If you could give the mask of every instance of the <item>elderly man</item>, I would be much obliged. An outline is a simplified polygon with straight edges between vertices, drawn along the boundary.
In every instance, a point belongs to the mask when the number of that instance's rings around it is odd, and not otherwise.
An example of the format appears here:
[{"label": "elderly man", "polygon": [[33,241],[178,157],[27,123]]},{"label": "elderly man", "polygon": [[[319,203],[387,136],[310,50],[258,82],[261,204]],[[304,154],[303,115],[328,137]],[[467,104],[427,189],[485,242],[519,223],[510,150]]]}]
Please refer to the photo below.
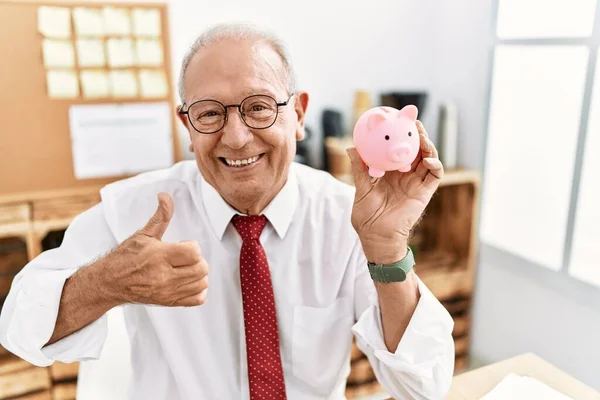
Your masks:
[{"label": "elderly man", "polygon": [[[123,308],[131,346],[132,377],[130,399],[343,399],[353,333],[361,350],[367,355],[382,386],[396,399],[444,399],[453,374],[453,323],[448,313],[413,272],[413,257],[407,246],[409,235],[438,186],[444,172],[435,149],[420,124],[421,151],[410,172],[391,172],[373,183],[355,149],[349,150],[356,190],[327,174],[293,162],[297,140],[303,139],[308,93],[296,90],[291,65],[281,43],[268,33],[243,25],[221,25],[200,35],[182,65],[180,87],[182,105],[176,112],[188,131],[195,159],[108,185],[101,190],[102,202],[76,217],[68,229],[61,247],[46,252],[30,262],[15,279],[0,319],[0,343],[12,352],[36,365],[98,359],[107,336],[106,313],[115,307]],[[382,267],[392,271],[382,276]]]}]

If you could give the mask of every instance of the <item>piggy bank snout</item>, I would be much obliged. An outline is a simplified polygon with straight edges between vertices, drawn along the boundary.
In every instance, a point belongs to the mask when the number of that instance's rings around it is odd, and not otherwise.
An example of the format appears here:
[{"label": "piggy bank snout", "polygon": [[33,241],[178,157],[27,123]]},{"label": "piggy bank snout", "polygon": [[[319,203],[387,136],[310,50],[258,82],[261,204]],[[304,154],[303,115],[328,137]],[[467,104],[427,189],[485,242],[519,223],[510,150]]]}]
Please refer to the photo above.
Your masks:
[{"label": "piggy bank snout", "polygon": [[390,147],[388,154],[390,159],[395,162],[403,162],[410,154],[410,150],[411,148],[409,144],[405,143],[399,143],[401,144],[396,144]]}]

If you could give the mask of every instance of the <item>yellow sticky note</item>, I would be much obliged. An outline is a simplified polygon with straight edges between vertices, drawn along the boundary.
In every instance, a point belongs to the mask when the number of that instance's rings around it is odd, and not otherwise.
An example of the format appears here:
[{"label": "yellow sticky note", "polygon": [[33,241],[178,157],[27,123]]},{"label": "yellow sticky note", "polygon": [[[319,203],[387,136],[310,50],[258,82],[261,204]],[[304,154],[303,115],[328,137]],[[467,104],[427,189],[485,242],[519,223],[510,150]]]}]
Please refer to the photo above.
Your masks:
[{"label": "yellow sticky note", "polygon": [[71,25],[70,21],[71,15],[69,8],[63,7],[42,6],[38,8],[38,31],[47,38],[68,39],[71,35]]},{"label": "yellow sticky note", "polygon": [[104,20],[105,33],[109,35],[118,35],[125,36],[131,34],[131,19],[129,11],[126,9],[108,6],[103,8],[102,12]]},{"label": "yellow sticky note", "polygon": [[75,59],[73,47],[70,41],[50,39],[44,39],[42,43],[42,49],[44,66],[47,68],[73,68],[75,65]]},{"label": "yellow sticky note", "polygon": [[51,70],[47,72],[47,87],[49,98],[60,99],[75,98],[79,96],[79,88],[77,76],[73,71]]},{"label": "yellow sticky note", "polygon": [[133,10],[132,14],[134,34],[139,37],[157,37],[161,35],[161,20],[160,11],[157,9],[147,9],[137,8]]},{"label": "yellow sticky note", "polygon": [[168,96],[168,86],[167,81],[165,75],[163,71],[147,70],[141,70],[139,73],[141,92],[142,98],[164,98]]},{"label": "yellow sticky note", "polygon": [[118,38],[112,38],[107,41],[107,48],[108,62],[110,67],[130,67],[134,65],[134,60],[133,45],[131,39],[125,38],[122,39]]},{"label": "yellow sticky note", "polygon": [[113,98],[132,98],[138,96],[138,83],[135,75],[133,71],[127,70],[112,70],[109,75],[109,80],[110,92]]},{"label": "yellow sticky note", "polygon": [[163,63],[163,51],[162,44],[159,40],[151,39],[138,39],[136,42],[136,54],[137,64],[141,66],[161,66]]},{"label": "yellow sticky note", "polygon": [[101,11],[99,9],[83,7],[78,7],[73,10],[73,19],[76,33],[80,36],[93,37],[104,36],[104,25]]},{"label": "yellow sticky note", "polygon": [[77,57],[77,62],[80,67],[103,67],[106,63],[104,45],[101,40],[89,39],[79,39],[76,41]]},{"label": "yellow sticky note", "polygon": [[98,71],[91,70],[87,71],[81,71],[80,78],[82,87],[83,95],[86,98],[94,99],[101,98],[105,98],[109,97],[109,83],[107,74],[103,71]]}]

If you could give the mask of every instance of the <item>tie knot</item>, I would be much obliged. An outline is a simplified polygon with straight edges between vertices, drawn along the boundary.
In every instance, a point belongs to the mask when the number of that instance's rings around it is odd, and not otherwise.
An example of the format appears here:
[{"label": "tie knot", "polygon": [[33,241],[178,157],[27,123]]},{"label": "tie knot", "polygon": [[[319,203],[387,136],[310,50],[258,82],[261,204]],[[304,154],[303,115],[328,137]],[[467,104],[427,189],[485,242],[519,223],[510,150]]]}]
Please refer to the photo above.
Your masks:
[{"label": "tie knot", "polygon": [[260,235],[262,231],[266,225],[267,219],[264,215],[260,215],[246,216],[237,215],[233,217],[232,222],[234,226],[244,241],[252,239],[259,239]]}]

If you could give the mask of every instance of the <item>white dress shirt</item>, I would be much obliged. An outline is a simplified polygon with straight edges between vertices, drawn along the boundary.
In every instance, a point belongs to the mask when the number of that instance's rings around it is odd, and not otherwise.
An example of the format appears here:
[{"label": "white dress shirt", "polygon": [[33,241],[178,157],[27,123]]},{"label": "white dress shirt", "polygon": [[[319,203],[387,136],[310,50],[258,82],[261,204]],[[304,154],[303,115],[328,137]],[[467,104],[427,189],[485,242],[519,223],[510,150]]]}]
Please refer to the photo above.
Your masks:
[{"label": "white dress shirt", "polygon": [[[241,239],[230,221],[235,212],[202,177],[194,161],[183,161],[168,169],[146,173],[104,187],[101,191],[102,202],[76,217],[67,230],[61,247],[45,252],[32,261],[16,276],[0,317],[0,343],[10,351],[37,366],[47,366],[56,360],[65,362],[97,360],[101,355],[109,327],[106,315],[75,333],[47,347],[43,347],[53,333],[64,281],[79,268],[100,258],[143,226],[156,209],[158,191],[169,192],[175,202],[174,215],[163,241],[197,240],[210,267],[208,295],[205,304],[195,307],[166,307],[132,304],[121,305],[131,348],[131,379],[128,398],[136,400],[248,399],[248,385],[239,263]],[[379,381],[394,399],[443,399],[450,385],[454,366],[453,322],[447,311],[419,279],[421,298],[398,348],[392,353],[385,347],[376,292],[357,235],[350,223],[354,189],[324,172],[294,163],[284,187],[263,212],[269,221],[260,238],[267,256],[272,277],[280,333],[281,353],[288,400],[343,399],[350,363],[351,338],[354,332],[359,347],[368,357]]]}]

